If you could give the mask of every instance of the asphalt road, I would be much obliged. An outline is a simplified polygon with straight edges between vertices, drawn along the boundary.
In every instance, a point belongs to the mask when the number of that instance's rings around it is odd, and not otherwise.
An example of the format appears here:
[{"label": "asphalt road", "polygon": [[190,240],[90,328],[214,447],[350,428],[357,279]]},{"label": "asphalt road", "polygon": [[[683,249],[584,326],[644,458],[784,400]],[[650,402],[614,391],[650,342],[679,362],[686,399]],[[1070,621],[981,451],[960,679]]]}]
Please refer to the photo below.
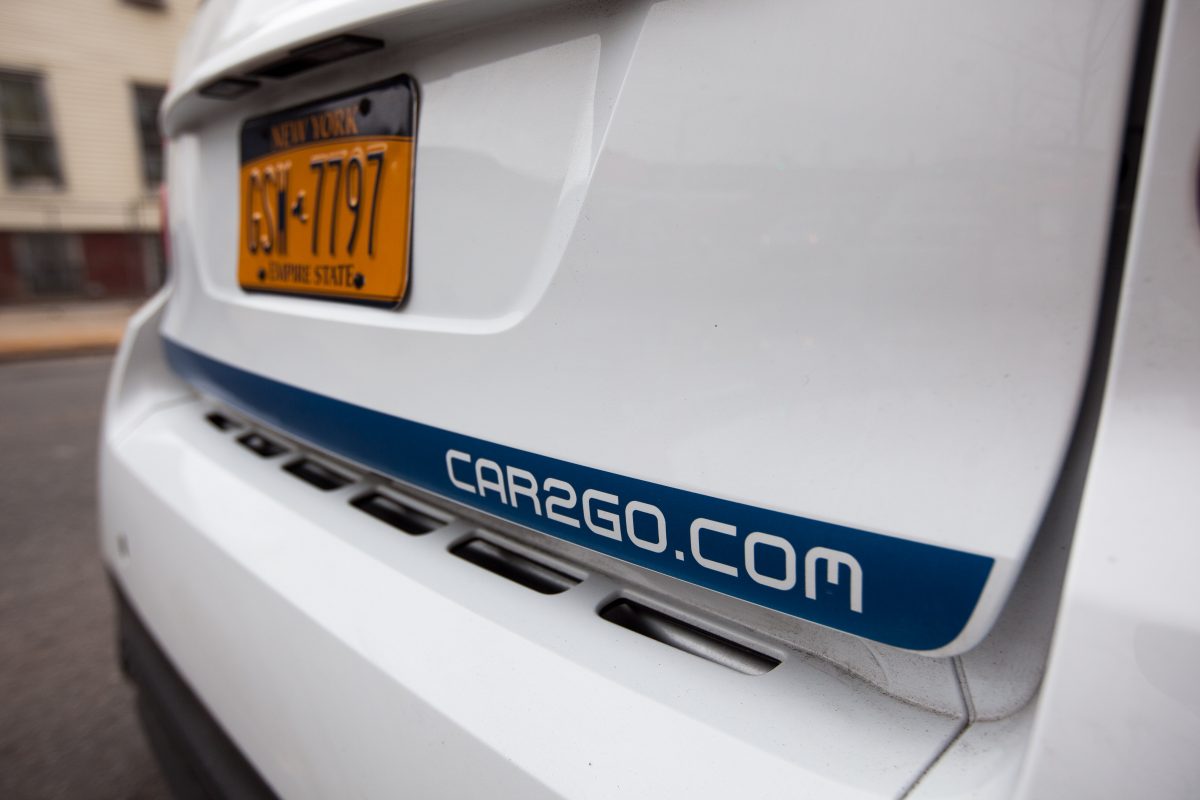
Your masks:
[{"label": "asphalt road", "polygon": [[136,720],[133,691],[119,671],[115,650],[113,605],[97,548],[95,524],[95,463],[100,407],[110,359],[104,356],[0,364],[0,798],[111,798],[147,800],[169,796]]}]

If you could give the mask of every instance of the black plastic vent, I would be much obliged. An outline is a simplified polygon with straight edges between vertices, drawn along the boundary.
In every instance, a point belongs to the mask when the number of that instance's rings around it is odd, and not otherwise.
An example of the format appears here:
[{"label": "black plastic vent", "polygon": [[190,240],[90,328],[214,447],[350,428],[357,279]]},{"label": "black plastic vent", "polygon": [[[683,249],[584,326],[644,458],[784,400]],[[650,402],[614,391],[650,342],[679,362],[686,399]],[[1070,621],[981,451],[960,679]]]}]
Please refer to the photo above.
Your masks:
[{"label": "black plastic vent", "polygon": [[287,448],[280,444],[256,432],[251,432],[245,434],[238,438],[238,442],[248,449],[265,458],[270,458],[285,452]]},{"label": "black plastic vent", "polygon": [[285,470],[290,473],[323,491],[330,491],[346,485],[352,482],[352,478],[319,462],[309,458],[301,458],[286,465]]},{"label": "black plastic vent", "polygon": [[228,77],[215,80],[198,89],[200,95],[216,99],[230,100],[235,99],[254,90],[260,85],[258,81],[244,78]]},{"label": "black plastic vent", "polygon": [[352,500],[351,505],[392,526],[412,535],[419,535],[427,533],[446,524],[440,520],[379,492],[370,492]]},{"label": "black plastic vent", "polygon": [[758,652],[655,610],[628,600],[621,599],[610,604],[600,611],[600,616],[608,621],[662,643],[748,675],[761,675],[775,668],[781,662],[777,659]]},{"label": "black plastic vent", "polygon": [[384,47],[383,42],[372,38],[346,34],[336,36],[290,50],[287,56],[252,70],[251,75],[276,79],[288,78],[303,71]]},{"label": "black plastic vent", "polygon": [[206,415],[206,420],[215,427],[222,431],[227,431],[243,427],[240,423],[218,412],[213,412]]},{"label": "black plastic vent", "polygon": [[558,594],[578,584],[578,579],[480,538],[472,538],[451,548],[451,552],[458,557],[542,594]]}]

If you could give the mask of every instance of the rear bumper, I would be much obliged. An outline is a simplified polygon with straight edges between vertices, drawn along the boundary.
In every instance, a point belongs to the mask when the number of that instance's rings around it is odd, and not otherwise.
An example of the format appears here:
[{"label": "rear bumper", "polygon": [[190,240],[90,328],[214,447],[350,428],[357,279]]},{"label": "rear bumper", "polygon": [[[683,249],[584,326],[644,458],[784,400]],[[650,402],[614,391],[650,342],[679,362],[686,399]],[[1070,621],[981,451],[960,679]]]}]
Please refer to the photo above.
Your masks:
[{"label": "rear bumper", "polygon": [[175,796],[179,798],[243,798],[247,800],[272,800],[276,797],[188,686],[131,607],[119,588],[115,588],[120,656],[123,668],[138,687],[138,710],[144,729]]},{"label": "rear bumper", "polygon": [[283,437],[287,453],[264,458],[238,442],[243,430],[221,430],[206,418],[215,406],[178,381],[164,364],[155,306],[135,320],[114,369],[101,449],[101,531],[103,551],[120,591],[190,689],[275,793],[285,797],[390,797],[401,791],[419,797],[608,797],[618,789],[624,796],[765,796],[783,786],[825,797],[894,796],[904,793],[963,727],[966,720],[905,703],[823,661],[732,628],[715,631],[782,662],[761,674],[749,674],[637,633],[598,613],[620,597],[653,606],[655,601],[592,569],[575,570],[542,553],[541,562],[573,573],[580,581],[558,594],[543,594],[451,552],[481,529],[475,521],[405,500],[438,514],[440,528],[413,536],[357,508],[352,501],[379,487],[380,479],[342,464],[350,483],[324,491],[285,467],[310,450]]}]

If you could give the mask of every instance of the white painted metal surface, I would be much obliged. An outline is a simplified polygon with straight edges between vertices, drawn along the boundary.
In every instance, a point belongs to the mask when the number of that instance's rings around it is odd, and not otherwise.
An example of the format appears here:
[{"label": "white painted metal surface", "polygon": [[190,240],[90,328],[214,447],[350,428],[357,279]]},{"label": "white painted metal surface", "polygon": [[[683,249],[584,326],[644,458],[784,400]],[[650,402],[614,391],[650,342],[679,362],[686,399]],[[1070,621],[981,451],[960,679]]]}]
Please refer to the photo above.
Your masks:
[{"label": "white painted metal surface", "polygon": [[423,537],[406,536],[349,506],[360,484],[323,494],[281,470],[284,459],[262,460],[205,421],[208,405],[190,398],[178,380],[172,397],[161,359],[149,353],[129,362],[139,344],[156,341],[155,315],[144,314],[116,368],[121,380],[159,387],[150,399],[137,392],[114,398],[109,408],[158,403],[158,412],[136,421],[137,410],[118,416],[104,436],[102,523],[106,556],[116,576],[185,677],[282,797],[392,797],[400,790],[421,797],[530,797],[766,796],[781,786],[805,787],[826,797],[887,797],[901,792],[961,727],[961,720],[889,697],[826,663],[792,652],[768,675],[749,677],[685,654],[606,622],[594,613],[618,587],[598,574],[562,595],[544,596],[478,569],[446,552],[473,527],[461,521]]},{"label": "white painted metal surface", "polygon": [[[1074,420],[1091,344],[1137,13],[1133,4],[1063,6],[1040,3],[879,5],[664,3],[564,10],[422,40],[295,83],[281,83],[190,120],[184,100],[167,112],[174,184],[192,187],[173,203],[180,278],[163,327],[168,336],[218,360],[379,411],[624,475],[995,558],[992,578],[971,626],[942,652],[957,653],[981,639],[998,611],[1045,509]],[[414,292],[402,313],[244,295],[235,284],[237,128],[245,117],[404,71],[422,86],[414,240]],[[297,13],[289,35],[307,39],[324,18]],[[223,39],[212,57],[225,67],[237,48]],[[438,391],[408,392],[397,374]]]},{"label": "white painted metal surface", "polygon": [[1200,357],[1200,184],[1197,160],[1200,137],[1200,108],[1191,101],[1200,64],[1200,8],[1194,3],[1170,3],[1164,29],[1115,344],[1114,362],[1064,592],[1063,605],[1022,790],[1025,796],[1051,798],[1068,793],[1096,797],[1196,797],[1200,792],[1200,683],[1200,595],[1193,570],[1200,561]]},{"label": "white painted metal surface", "polygon": [[[284,796],[471,796],[716,796],[896,796],[943,797],[1122,793],[1145,764],[1162,764],[1161,796],[1188,796],[1198,727],[1187,677],[1200,667],[1191,583],[1164,583],[1153,568],[1184,570],[1194,553],[1193,465],[1185,445],[1200,388],[1188,382],[1196,344],[1195,104],[1183,100],[1199,36],[1189,8],[1168,14],[1167,79],[1153,121],[1111,386],[1080,520],[1045,518],[1076,420],[1091,353],[1140,8],[1138,4],[681,2],[595,4],[285,3],[208,1],[181,60],[168,113],[174,282],[133,326],[113,374],[102,460],[102,528],[107,560],[156,635],[256,766]],[[406,419],[664,485],[996,558],[996,567],[973,621],[957,640],[930,655],[899,651],[559,545],[530,530],[503,534],[584,566],[587,581],[549,599],[482,573],[444,552],[461,527],[420,540],[400,537],[347,507],[348,490],[324,496],[242,452],[204,423],[199,402],[162,362],[159,332],[197,352],[263,376]],[[245,294],[236,286],[237,134],[243,119],[403,72],[421,85],[412,296],[400,312]],[[594,612],[618,592],[647,598],[700,623],[747,637],[784,661],[768,676],[743,677],[608,624]],[[371,32],[386,49],[225,103],[196,96],[199,85],[268,60],[276,51],[338,31]],[[992,629],[1040,527],[1042,550],[1076,546],[1046,690],[1038,695],[1050,627],[1020,623],[1056,611],[1061,578],[1049,555],[1025,573],[1005,622]],[[1129,530],[1155,546],[1130,552]]]}]

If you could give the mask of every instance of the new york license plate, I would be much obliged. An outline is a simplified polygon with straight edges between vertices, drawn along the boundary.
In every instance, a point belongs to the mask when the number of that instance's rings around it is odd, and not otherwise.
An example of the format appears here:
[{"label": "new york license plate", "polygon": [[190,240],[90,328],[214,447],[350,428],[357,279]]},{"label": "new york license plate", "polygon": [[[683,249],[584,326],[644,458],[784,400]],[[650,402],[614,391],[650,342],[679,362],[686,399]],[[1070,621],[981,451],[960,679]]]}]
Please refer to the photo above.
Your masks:
[{"label": "new york license plate", "polygon": [[416,93],[411,79],[403,77],[249,120],[242,126],[240,146],[240,232],[238,279],[242,289],[391,306],[403,300],[409,280]]}]

